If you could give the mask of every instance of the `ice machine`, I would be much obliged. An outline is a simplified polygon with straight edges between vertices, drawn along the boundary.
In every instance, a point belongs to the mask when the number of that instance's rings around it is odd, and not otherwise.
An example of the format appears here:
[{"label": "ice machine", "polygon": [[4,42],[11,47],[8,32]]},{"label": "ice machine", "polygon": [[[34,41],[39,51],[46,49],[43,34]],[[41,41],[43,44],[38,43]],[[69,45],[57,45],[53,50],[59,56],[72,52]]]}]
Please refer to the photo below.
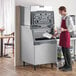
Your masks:
[{"label": "ice machine", "polygon": [[57,43],[55,39],[50,39],[43,37],[43,35],[46,31],[47,32],[51,34],[54,34],[54,29],[53,31],[54,27],[54,12],[50,6],[32,6],[28,8],[26,6],[25,9],[25,20],[24,18],[25,22],[24,25],[21,25],[21,58],[24,64],[25,63],[26,63],[34,65],[34,69],[36,69],[36,65],[46,64],[55,63],[57,62],[57,55],[56,57],[57,53]]}]

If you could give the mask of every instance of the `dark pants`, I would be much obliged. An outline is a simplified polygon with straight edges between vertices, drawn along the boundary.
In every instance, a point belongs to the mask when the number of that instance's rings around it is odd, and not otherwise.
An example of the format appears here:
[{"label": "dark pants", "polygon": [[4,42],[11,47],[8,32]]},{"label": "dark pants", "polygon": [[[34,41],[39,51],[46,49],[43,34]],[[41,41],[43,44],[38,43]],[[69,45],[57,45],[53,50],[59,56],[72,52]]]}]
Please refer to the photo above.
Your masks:
[{"label": "dark pants", "polygon": [[68,67],[72,67],[71,56],[69,48],[62,47],[63,57],[64,55],[65,65]]}]

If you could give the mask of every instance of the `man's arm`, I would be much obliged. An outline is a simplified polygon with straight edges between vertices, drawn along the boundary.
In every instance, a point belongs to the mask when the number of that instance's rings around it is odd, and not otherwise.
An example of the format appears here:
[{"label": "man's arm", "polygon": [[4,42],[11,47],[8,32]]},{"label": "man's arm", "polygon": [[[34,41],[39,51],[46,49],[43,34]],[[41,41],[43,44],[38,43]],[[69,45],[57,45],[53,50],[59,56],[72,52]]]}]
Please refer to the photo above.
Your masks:
[{"label": "man's arm", "polygon": [[61,32],[68,31],[68,29],[61,28]]},{"label": "man's arm", "polygon": [[74,29],[74,23],[72,17],[68,16],[66,20],[66,25],[69,32],[72,32]]}]

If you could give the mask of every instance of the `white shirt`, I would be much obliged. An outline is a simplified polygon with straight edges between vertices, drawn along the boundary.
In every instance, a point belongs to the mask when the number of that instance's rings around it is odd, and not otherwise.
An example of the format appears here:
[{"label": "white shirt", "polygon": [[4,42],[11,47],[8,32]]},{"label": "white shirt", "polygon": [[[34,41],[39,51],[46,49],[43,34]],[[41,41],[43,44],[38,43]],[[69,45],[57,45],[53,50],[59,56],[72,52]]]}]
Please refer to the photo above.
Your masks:
[{"label": "white shirt", "polygon": [[75,31],[74,30],[74,23],[72,17],[69,15],[65,16],[63,16],[62,19],[66,19],[66,25],[69,32]]}]

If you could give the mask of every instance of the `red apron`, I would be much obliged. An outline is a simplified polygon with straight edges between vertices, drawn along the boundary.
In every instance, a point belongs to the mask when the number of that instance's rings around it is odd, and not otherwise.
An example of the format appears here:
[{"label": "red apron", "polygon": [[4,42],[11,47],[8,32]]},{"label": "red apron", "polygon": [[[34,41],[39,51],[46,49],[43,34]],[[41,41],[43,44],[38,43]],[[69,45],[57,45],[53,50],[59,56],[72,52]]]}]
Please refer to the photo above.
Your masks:
[{"label": "red apron", "polygon": [[[70,48],[70,33],[67,31],[63,31],[65,32],[61,32],[60,37],[59,45],[66,48]],[[66,24],[66,20],[62,20],[61,27],[62,28],[67,29]]]}]

